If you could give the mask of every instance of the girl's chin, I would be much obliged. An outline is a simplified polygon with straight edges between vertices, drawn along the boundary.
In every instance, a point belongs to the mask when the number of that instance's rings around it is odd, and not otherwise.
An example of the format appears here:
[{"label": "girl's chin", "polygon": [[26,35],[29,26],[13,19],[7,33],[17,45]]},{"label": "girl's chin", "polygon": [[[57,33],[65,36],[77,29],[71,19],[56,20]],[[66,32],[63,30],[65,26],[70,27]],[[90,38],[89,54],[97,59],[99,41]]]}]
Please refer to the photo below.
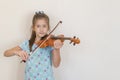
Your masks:
[{"label": "girl's chin", "polygon": [[46,35],[44,34],[39,34],[39,37],[44,37]]}]

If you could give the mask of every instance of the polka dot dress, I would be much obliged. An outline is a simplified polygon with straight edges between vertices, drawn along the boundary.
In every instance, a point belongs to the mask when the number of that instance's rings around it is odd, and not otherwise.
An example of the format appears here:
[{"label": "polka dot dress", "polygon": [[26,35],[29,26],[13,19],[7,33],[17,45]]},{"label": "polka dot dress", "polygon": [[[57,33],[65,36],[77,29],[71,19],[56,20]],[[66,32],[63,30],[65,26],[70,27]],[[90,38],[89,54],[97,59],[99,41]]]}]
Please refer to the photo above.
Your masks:
[{"label": "polka dot dress", "polygon": [[[25,76],[24,80],[54,80],[52,68],[52,62],[51,58],[52,56],[51,52],[53,49],[53,48],[49,46],[45,48],[40,48],[34,53],[30,56],[29,57],[27,61],[26,62],[25,72]],[[27,40],[24,41],[18,46],[22,48],[22,50],[27,51],[25,52],[30,53],[29,46],[29,41]],[[33,43],[32,50],[36,48],[34,47],[38,47],[36,46],[38,45],[34,44]]]}]

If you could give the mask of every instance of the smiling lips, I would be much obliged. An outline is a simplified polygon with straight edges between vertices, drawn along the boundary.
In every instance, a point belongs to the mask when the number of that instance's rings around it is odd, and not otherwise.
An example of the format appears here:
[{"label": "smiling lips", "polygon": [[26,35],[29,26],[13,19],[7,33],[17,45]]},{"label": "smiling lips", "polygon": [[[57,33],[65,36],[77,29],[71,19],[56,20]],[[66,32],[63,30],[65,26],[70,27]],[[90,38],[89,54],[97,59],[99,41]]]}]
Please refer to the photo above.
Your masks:
[{"label": "smiling lips", "polygon": [[41,34],[45,34],[43,33],[38,33]]}]

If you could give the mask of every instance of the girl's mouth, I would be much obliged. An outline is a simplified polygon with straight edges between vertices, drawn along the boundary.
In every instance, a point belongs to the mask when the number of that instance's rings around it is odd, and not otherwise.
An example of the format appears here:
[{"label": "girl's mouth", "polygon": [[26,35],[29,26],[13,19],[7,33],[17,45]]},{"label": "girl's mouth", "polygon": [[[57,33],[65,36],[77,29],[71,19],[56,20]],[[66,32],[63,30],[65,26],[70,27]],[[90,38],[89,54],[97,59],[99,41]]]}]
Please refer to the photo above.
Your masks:
[{"label": "girl's mouth", "polygon": [[43,33],[39,32],[41,33],[38,34],[45,34]]},{"label": "girl's mouth", "polygon": [[40,35],[44,35],[44,33],[39,33]]}]

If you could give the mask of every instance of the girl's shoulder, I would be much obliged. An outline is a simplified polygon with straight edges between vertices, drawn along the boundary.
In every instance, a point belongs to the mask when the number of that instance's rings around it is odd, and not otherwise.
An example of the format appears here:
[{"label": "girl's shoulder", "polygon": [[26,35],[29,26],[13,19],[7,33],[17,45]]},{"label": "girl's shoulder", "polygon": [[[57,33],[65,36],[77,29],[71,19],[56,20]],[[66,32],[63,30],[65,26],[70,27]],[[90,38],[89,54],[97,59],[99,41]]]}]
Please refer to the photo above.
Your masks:
[{"label": "girl's shoulder", "polygon": [[29,44],[29,40],[27,39],[26,39],[22,41],[20,45],[24,45],[24,46]]},{"label": "girl's shoulder", "polygon": [[29,40],[27,39],[23,40],[19,45],[19,46],[22,50],[26,50],[30,48],[28,48],[29,46]]}]

